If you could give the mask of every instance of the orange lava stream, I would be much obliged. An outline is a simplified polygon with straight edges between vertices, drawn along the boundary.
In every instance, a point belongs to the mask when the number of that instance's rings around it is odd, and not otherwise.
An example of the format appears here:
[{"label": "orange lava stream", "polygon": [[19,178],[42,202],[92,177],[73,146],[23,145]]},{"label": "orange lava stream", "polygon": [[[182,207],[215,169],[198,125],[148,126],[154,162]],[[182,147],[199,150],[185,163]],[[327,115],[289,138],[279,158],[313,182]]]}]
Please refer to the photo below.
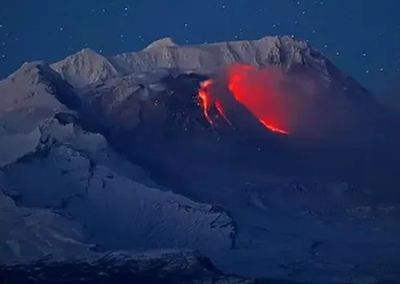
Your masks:
[{"label": "orange lava stream", "polygon": [[208,122],[212,125],[213,125],[213,122],[211,118],[209,113],[210,105],[210,97],[208,93],[208,90],[209,86],[214,82],[211,80],[206,80],[200,84],[200,88],[198,92],[198,96],[202,107],[203,113]]},{"label": "orange lava stream", "polygon": [[205,81],[200,84],[200,88],[198,92],[198,97],[200,101],[204,116],[211,125],[215,125],[211,117],[210,113],[210,109],[213,104],[221,117],[224,118],[227,123],[232,126],[231,122],[230,122],[225,113],[225,111],[222,104],[220,100],[218,99],[213,103],[211,99],[211,97],[209,89],[214,82],[214,81],[210,79]]},{"label": "orange lava stream", "polygon": [[215,106],[219,113],[231,127],[232,125],[232,124],[228,118],[227,117],[225,113],[225,109],[224,111],[223,106],[220,100],[216,100],[215,105]]},{"label": "orange lava stream", "polygon": [[279,133],[282,134],[287,135],[290,134],[286,131],[273,126],[268,124],[264,121],[261,118],[260,122],[267,128],[273,132]]}]

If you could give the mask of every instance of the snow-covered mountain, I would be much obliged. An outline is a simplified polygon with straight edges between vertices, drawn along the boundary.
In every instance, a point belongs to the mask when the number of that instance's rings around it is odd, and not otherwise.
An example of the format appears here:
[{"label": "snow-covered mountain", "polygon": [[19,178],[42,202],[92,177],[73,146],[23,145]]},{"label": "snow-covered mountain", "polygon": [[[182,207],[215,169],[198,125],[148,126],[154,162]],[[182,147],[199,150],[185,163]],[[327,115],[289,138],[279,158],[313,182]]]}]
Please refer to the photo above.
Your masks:
[{"label": "snow-covered mountain", "polygon": [[[57,214],[54,218],[67,219],[53,224],[57,230],[64,230],[65,224],[71,218],[86,228],[86,241],[92,241],[105,247],[118,248],[135,248],[184,247],[189,244],[196,248],[207,245],[212,239],[214,244],[229,246],[229,234],[234,228],[233,219],[222,209],[210,205],[197,203],[174,193],[157,189],[144,170],[132,164],[113,150],[102,135],[85,131],[77,123],[77,119],[74,115],[74,104],[69,108],[71,101],[68,96],[72,88],[46,65],[42,63],[35,63],[25,65],[1,84],[5,103],[1,117],[3,132],[0,139],[2,146],[2,173],[1,186],[4,193],[15,198],[17,205],[44,211],[40,214]],[[31,255],[31,249],[13,239],[5,239],[5,245],[17,258]],[[23,218],[16,208],[12,213],[13,218]],[[15,205],[9,197],[4,196],[5,204]],[[12,217],[4,219],[5,225],[12,220]]]},{"label": "snow-covered mountain", "polygon": [[[138,52],[106,57],[87,49],[51,65],[41,62],[28,63],[0,83],[0,228],[0,258],[1,262],[30,261],[51,253],[58,262],[69,257],[99,256],[98,252],[109,250],[196,249],[206,253],[218,267],[229,273],[307,281],[327,281],[364,283],[378,279],[396,279],[400,274],[395,264],[400,246],[398,241],[399,195],[395,189],[400,185],[396,165],[400,158],[397,148],[399,119],[375,102],[372,95],[355,81],[341,72],[317,50],[305,42],[278,36],[256,40],[181,47],[168,38],[159,40]],[[291,86],[291,95],[319,107],[313,119],[325,128],[308,129],[304,126],[299,133],[283,135],[265,127],[246,105],[232,98],[226,112],[216,106],[210,110],[213,120],[208,119],[204,101],[199,100],[199,90],[207,80],[212,80],[232,64],[246,64],[262,70],[275,67],[285,88]]]}]

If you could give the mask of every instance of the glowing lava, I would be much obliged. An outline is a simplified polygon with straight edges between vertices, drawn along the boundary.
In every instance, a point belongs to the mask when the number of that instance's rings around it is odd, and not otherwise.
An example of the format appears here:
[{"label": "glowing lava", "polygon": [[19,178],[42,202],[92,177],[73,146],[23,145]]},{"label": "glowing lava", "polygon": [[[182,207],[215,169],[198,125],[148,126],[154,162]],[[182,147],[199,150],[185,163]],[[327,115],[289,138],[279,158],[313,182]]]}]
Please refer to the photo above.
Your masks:
[{"label": "glowing lava", "polygon": [[227,84],[228,88],[238,102],[245,106],[265,127],[274,132],[287,135],[288,133],[286,125],[287,123],[288,115],[284,110],[288,108],[285,103],[283,94],[278,85],[279,80],[278,75],[270,70],[264,70],[248,65],[236,64],[229,67],[227,73]]},{"label": "glowing lava", "polygon": [[209,93],[209,88],[213,83],[214,82],[210,79],[205,81],[200,84],[200,88],[198,92],[198,97],[200,101],[202,107],[203,113],[208,122],[212,125],[213,125],[213,121],[211,118],[210,114],[209,114],[211,102],[211,97]]},{"label": "glowing lava", "polygon": [[[280,80],[279,76],[271,70],[265,70],[253,66],[241,64],[230,65],[226,71],[226,81],[224,82],[234,99],[244,106],[268,129],[273,132],[281,134],[288,135],[287,127],[288,121],[288,113],[284,113],[288,105],[284,100],[284,95],[282,90],[279,86]],[[230,125],[233,126],[226,114],[226,110],[222,100],[220,93],[213,93],[217,90],[214,87],[216,82],[212,79],[208,79],[200,84],[200,88],[198,92],[198,98],[203,111],[204,116],[211,125],[215,124],[213,118],[212,111],[220,116]]]},{"label": "glowing lava", "polygon": [[218,113],[228,124],[232,126],[231,122],[230,122],[225,113],[225,111],[221,102],[219,99],[213,100],[211,94],[210,87],[214,84],[214,80],[208,79],[200,84],[200,88],[198,92],[198,96],[203,112],[204,116],[211,125],[215,125],[210,114],[211,108],[213,106],[214,106]]},{"label": "glowing lava", "polygon": [[228,124],[232,126],[232,124],[227,117],[225,113],[225,111],[222,104],[220,100],[216,100],[215,102],[215,106],[218,112],[225,120]]},{"label": "glowing lava", "polygon": [[273,132],[274,132],[287,135],[290,134],[287,131],[280,129],[266,123],[265,121],[261,120],[259,121],[267,128]]}]

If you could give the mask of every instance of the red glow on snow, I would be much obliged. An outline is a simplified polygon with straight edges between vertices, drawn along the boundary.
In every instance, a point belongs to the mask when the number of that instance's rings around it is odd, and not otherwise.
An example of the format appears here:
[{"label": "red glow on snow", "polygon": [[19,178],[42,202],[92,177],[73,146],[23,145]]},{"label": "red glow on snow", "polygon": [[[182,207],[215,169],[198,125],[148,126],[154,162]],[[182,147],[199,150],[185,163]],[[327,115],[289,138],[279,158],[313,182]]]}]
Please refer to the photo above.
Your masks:
[{"label": "red glow on snow", "polygon": [[227,82],[228,88],[238,102],[245,106],[265,127],[274,132],[288,135],[287,127],[288,116],[285,112],[286,106],[285,108],[284,97],[278,84],[279,80],[278,76],[270,70],[264,70],[248,65],[236,64],[229,67],[227,71]]}]

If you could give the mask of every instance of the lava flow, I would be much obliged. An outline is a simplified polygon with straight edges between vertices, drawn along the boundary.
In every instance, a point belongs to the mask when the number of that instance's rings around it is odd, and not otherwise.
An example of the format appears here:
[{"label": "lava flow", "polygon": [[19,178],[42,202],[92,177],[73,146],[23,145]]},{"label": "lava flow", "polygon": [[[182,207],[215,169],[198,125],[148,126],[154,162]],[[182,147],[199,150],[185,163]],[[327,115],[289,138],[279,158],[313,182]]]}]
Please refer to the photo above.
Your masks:
[{"label": "lava flow", "polygon": [[213,85],[214,81],[210,79],[208,79],[200,84],[200,88],[198,92],[198,97],[200,101],[202,107],[203,113],[208,122],[212,125],[214,125],[214,123],[210,114],[211,107],[214,106],[220,116],[230,125],[232,125],[225,113],[221,100],[217,99],[213,100],[211,94],[210,87]]},{"label": "lava flow", "polygon": [[214,124],[209,113],[210,109],[211,101],[211,97],[209,93],[209,88],[213,83],[214,82],[210,79],[205,81],[200,84],[200,88],[198,92],[198,97],[200,101],[202,107],[203,113],[208,122],[212,125]]},{"label": "lava flow", "polygon": [[[226,73],[226,82],[224,82],[234,99],[246,107],[260,122],[264,126],[271,131],[276,133],[288,135],[287,126],[287,115],[283,111],[287,109],[284,100],[283,96],[280,90],[277,86],[278,78],[273,72],[261,69],[248,65],[241,65],[237,64],[229,67]],[[200,88],[198,92],[198,97],[205,117],[211,125],[215,125],[211,112],[213,109],[230,125],[232,125],[226,114],[225,108],[222,102],[220,94],[214,94],[215,89],[211,88],[215,85],[214,79],[208,79],[200,84]]]},{"label": "lava flow", "polygon": [[227,73],[227,82],[228,88],[237,101],[243,105],[267,128],[271,131],[282,134],[289,135],[286,125],[287,121],[287,115],[285,112],[286,106],[284,101],[284,97],[279,88],[277,83],[279,80],[278,76],[270,70],[263,70],[249,65],[237,64],[229,67]]},{"label": "lava flow", "polygon": [[277,128],[267,123],[261,119],[260,122],[267,128],[273,132],[274,132],[287,135],[290,134],[287,131]]}]

